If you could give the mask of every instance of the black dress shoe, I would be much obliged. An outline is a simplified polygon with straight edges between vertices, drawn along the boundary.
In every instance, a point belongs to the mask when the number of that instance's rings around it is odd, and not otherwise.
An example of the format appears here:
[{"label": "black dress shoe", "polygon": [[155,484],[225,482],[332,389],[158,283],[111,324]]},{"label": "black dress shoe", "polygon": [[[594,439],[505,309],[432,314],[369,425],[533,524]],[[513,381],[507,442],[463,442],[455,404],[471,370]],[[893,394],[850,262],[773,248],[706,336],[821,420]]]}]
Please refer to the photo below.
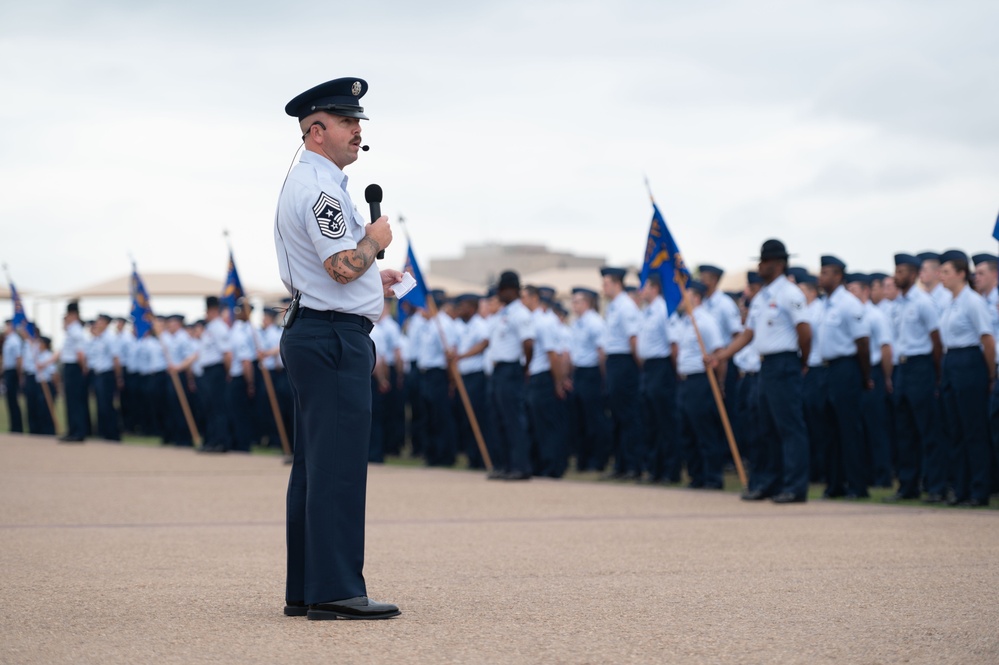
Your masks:
[{"label": "black dress shoe", "polygon": [[797,495],[789,492],[785,492],[777,495],[772,498],[772,501],[776,504],[803,503],[807,502],[807,497],[803,495]]},{"label": "black dress shoe", "polygon": [[303,601],[287,601],[283,611],[286,616],[306,616],[309,608]]},{"label": "black dress shoe", "polygon": [[963,504],[969,507],[987,507],[989,504],[989,500],[980,498],[972,498]]},{"label": "black dress shoe", "polygon": [[929,493],[922,501],[923,503],[928,504],[936,504],[943,503],[945,499],[942,495],[934,493]]},{"label": "black dress shoe", "polygon": [[770,497],[769,495],[761,490],[748,490],[741,493],[740,498],[745,501],[760,501]]},{"label": "black dress shoe", "polygon": [[599,480],[618,480],[623,478],[624,474],[621,472],[611,470],[604,473],[599,477]]},{"label": "black dress shoe", "polygon": [[503,479],[510,481],[519,481],[530,480],[532,475],[524,472],[511,472],[504,475]]},{"label": "black dress shoe", "polygon": [[401,613],[398,607],[392,604],[377,602],[363,596],[349,599],[324,603],[312,604],[308,606],[307,615],[308,620],[330,620],[339,618],[348,619],[364,619],[368,620],[381,619],[386,619],[400,615]]},{"label": "black dress shoe", "polygon": [[486,474],[486,480],[501,480],[505,479],[506,473],[503,471],[498,469],[494,469]]},{"label": "black dress shoe", "polygon": [[76,436],[66,435],[67,436],[60,437],[57,441],[64,443],[82,443],[85,438]]}]

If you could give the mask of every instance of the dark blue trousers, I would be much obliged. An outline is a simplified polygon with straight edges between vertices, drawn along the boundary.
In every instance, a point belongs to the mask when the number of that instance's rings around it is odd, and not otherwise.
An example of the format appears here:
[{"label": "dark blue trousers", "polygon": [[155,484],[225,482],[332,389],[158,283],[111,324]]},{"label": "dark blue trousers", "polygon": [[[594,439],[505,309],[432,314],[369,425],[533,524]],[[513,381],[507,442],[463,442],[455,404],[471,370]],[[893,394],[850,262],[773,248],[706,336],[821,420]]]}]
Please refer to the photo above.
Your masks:
[{"label": "dark blue trousers", "polygon": [[941,389],[941,397],[947,418],[947,431],[949,435],[949,445],[950,477],[955,498],[960,501],[971,499],[988,502],[991,489],[990,475],[991,465],[988,400],[988,376],[983,353],[978,346],[966,348],[949,349],[943,359]]},{"label": "dark blue trousers", "polygon": [[[483,438],[492,461],[492,450],[495,446],[489,444],[488,439],[493,435],[492,420],[489,405],[487,389],[487,379],[483,370],[462,375],[462,379]],[[470,421],[463,406],[459,402],[458,433],[459,450],[464,452],[468,459],[470,468],[477,469],[484,468],[484,462],[473,432]]]},{"label": "dark blue trousers", "polygon": [[[42,386],[43,382],[37,382],[37,390],[36,395],[38,418],[38,426],[37,433],[44,435],[54,435],[56,431],[52,413],[49,408]],[[53,400],[53,405],[57,396],[56,389],[54,382],[50,381],[47,384],[49,393]]]},{"label": "dark blue trousers", "polygon": [[409,430],[409,436],[411,447],[411,453],[413,457],[418,457],[423,455],[427,433],[427,418],[421,393],[420,383],[421,375],[414,362],[412,362],[405,378],[405,386],[406,400],[410,407]]},{"label": "dark blue trousers", "polygon": [[992,490],[993,494],[999,493],[999,381],[997,381],[990,397],[990,419],[991,431],[992,453],[991,474]]},{"label": "dark blue trousers", "polygon": [[25,399],[28,431],[33,434],[39,434],[40,426],[40,413],[38,409],[43,399],[41,395],[41,390],[37,382],[35,374],[25,372],[24,377],[24,387],[23,392]]},{"label": "dark blue trousers", "polygon": [[690,486],[697,488],[721,489],[723,485],[723,474],[724,454],[726,449],[720,417],[707,375],[703,372],[689,375],[679,381],[676,390],[676,401],[679,420],[679,430],[681,449],[685,451],[688,462],[688,472],[691,478]]},{"label": "dark blue trousers", "polygon": [[[897,377],[894,388],[896,424],[896,432],[898,443],[898,467],[899,493],[906,498],[919,498],[922,482],[924,491],[942,495],[945,490],[946,455],[941,455],[945,450],[939,439],[938,407],[936,394],[936,375],[931,355],[908,357],[898,366]],[[934,484],[928,483],[931,477]]]},{"label": "dark blue trousers", "polygon": [[65,363],[63,367],[63,375],[64,397],[66,405],[67,423],[68,427],[67,436],[81,439],[87,437],[88,429],[87,403],[88,399],[85,377],[78,363]]},{"label": "dark blue trousers", "polygon": [[809,476],[809,443],[803,414],[801,365],[797,352],[785,352],[764,357],[759,378],[759,390],[762,444],[759,470],[754,470],[750,480],[750,490],[759,490],[765,494],[791,493],[797,496],[807,496]]},{"label": "dark blue trousers", "polygon": [[760,425],[758,373],[746,373],[741,377],[737,386],[738,396],[737,402],[742,434],[742,438],[738,440],[741,455],[748,460],[750,471],[760,465],[759,459],[762,443],[760,439]]},{"label": "dark blue trousers", "polygon": [[424,454],[427,464],[431,466],[451,466],[455,463],[456,453],[456,442],[455,423],[451,408],[447,370],[440,368],[421,370],[420,383],[421,396],[424,410],[427,415],[427,435]]},{"label": "dark blue trousers", "polygon": [[145,425],[144,429],[147,436],[157,436],[166,440],[168,433],[168,385],[169,379],[166,371],[160,371],[142,377],[143,388],[142,395],[144,399],[143,413]]},{"label": "dark blue trousers", "polygon": [[[231,377],[227,387],[227,402],[232,438],[231,450],[245,452],[249,452],[256,439],[253,399],[248,395],[246,376],[241,376]],[[255,390],[263,388],[255,385]],[[368,399],[370,411],[370,392]]]},{"label": "dark blue trousers", "polygon": [[827,464],[827,452],[830,446],[829,433],[826,428],[825,409],[828,368],[823,366],[811,367],[802,380],[802,397],[803,411],[809,443],[810,477],[811,482],[826,482]]},{"label": "dark blue trousers", "polygon": [[94,390],[97,406],[97,434],[105,440],[120,441],[121,437],[117,410],[114,404],[114,397],[116,389],[116,378],[113,370],[94,374]]},{"label": "dark blue trousers", "polygon": [[525,381],[523,366],[519,363],[508,362],[495,364],[492,379],[494,412],[496,419],[495,423],[505,468],[494,465],[497,469],[511,473],[531,474],[530,449],[524,405]]},{"label": "dark blue trousers", "polygon": [[872,367],[873,389],[862,394],[861,401],[861,408],[866,448],[867,464],[870,471],[868,482],[878,487],[891,487],[893,476],[891,457],[891,447],[889,435],[889,405],[884,376],[879,365]]},{"label": "dark blue trousers", "polygon": [[573,374],[573,391],[570,397],[572,441],[569,446],[575,447],[577,471],[603,470],[610,455],[610,425],[605,410],[602,376],[599,367],[576,367]]},{"label": "dark blue trousers", "polygon": [[829,360],[826,381],[824,419],[825,428],[829,433],[829,448],[827,454],[827,496],[835,497],[847,494],[858,497],[868,497],[867,482],[869,469],[865,463],[864,440],[861,413],[862,374],[856,355]]},{"label": "dark blue trousers", "polygon": [[390,390],[385,396],[385,433],[384,438],[385,454],[398,456],[401,452],[405,443],[405,398],[404,393],[398,382],[403,378],[399,376],[395,365],[390,365],[389,372]]},{"label": "dark blue trousers", "polygon": [[538,447],[537,454],[538,466],[535,470],[535,474],[543,477],[560,478],[564,475],[568,463],[567,442],[567,405],[565,399],[560,399],[555,395],[552,375],[550,371],[530,375],[528,386],[528,408],[534,425]]},{"label": "dark blue trousers", "polygon": [[295,409],[294,459],[287,493],[287,565],[286,600],[313,604],[367,595],[363,574],[366,483],[371,420],[371,375],[374,365],[374,345],[365,330],[355,323],[300,318],[282,334],[281,352],[293,393]]},{"label": "dark blue trousers", "polygon": [[204,435],[204,448],[214,450],[228,450],[231,445],[230,431],[227,414],[226,393],[226,372],[223,363],[217,363],[204,368],[201,383],[204,389],[198,390],[201,394],[201,401],[205,412],[206,428]]},{"label": "dark blue trousers", "polygon": [[676,375],[672,360],[668,358],[652,358],[644,361],[641,376],[642,419],[646,445],[645,456],[645,465],[652,481],[680,482],[680,450],[678,442],[676,383]]},{"label": "dark blue trousers", "polygon": [[22,413],[18,397],[20,392],[17,369],[10,369],[3,372],[3,377],[6,390],[6,400],[9,416],[10,432],[23,432],[24,430]]},{"label": "dark blue trousers", "polygon": [[[168,424],[167,441],[176,445],[188,447],[193,446],[193,438],[184,413],[180,397],[177,391],[174,379],[167,373],[167,383],[166,387],[168,402]],[[190,408],[193,402],[193,395],[188,386],[188,378],[186,373],[179,373],[178,380],[185,400]]]},{"label": "dark blue trousers", "polygon": [[610,354],[606,358],[607,386],[615,434],[614,467],[619,474],[639,474],[642,470],[642,460],[640,454],[642,447],[642,433],[641,414],[639,406],[639,370],[632,354]]},{"label": "dark blue trousers", "polygon": [[124,385],[120,392],[119,401],[124,431],[134,433],[140,430],[138,413],[140,406],[140,395],[141,377],[137,372],[126,371],[124,375]]}]

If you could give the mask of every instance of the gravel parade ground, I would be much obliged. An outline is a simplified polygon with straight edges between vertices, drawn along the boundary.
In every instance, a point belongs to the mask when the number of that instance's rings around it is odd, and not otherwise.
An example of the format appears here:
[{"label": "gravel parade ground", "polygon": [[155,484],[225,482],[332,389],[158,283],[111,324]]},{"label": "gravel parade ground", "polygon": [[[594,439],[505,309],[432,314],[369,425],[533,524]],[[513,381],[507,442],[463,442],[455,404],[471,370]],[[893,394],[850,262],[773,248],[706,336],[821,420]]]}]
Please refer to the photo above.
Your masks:
[{"label": "gravel parade ground", "polygon": [[732,493],[575,481],[487,482],[479,472],[372,465],[369,475],[366,575],[370,597],[400,605],[403,616],[387,621],[314,621],[283,616],[284,500],[288,470],[276,456],[200,455],[189,450],[96,442],[60,444],[49,438],[1,435],[0,448],[0,663],[707,663],[866,663],[999,663],[999,512],[817,501],[793,505],[742,502]]}]

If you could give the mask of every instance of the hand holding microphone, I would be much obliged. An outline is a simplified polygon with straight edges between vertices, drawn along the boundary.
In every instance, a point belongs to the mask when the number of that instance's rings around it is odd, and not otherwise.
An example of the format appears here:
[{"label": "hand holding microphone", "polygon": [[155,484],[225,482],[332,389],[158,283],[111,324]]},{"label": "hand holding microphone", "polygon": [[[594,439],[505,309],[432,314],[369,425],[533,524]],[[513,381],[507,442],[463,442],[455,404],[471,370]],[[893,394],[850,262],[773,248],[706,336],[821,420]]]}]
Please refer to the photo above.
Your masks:
[{"label": "hand holding microphone", "polygon": [[[376,184],[371,184],[365,190],[365,199],[369,206],[371,223],[373,224],[381,218],[380,205],[383,196],[381,187]],[[377,255],[378,259],[384,259],[384,248]],[[391,234],[388,239],[391,240]]]}]

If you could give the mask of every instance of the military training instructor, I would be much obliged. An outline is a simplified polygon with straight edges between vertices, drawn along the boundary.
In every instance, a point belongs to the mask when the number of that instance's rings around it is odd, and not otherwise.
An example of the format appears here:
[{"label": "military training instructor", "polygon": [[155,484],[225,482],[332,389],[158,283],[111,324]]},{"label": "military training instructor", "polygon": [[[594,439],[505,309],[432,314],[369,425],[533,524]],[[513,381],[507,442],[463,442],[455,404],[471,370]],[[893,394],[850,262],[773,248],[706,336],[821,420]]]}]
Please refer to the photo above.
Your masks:
[{"label": "military training instructor", "polygon": [[360,120],[367,120],[359,101],[369,86],[361,79],[341,78],[318,85],[290,100],[284,111],[299,120],[305,146],[298,163],[291,169],[280,194],[275,224],[275,243],[282,281],[293,296],[280,346],[294,396],[295,421],[294,456],[287,496],[287,570],[285,614],[313,619],[383,619],[400,615],[398,606],[369,600],[363,576],[366,484],[372,408],[370,382],[375,360],[373,343],[369,334],[382,312],[384,297],[392,294],[390,286],[403,280],[400,271],[371,269],[379,252],[390,244],[393,232],[385,215],[367,225],[351,201],[343,168],[356,161],[361,145]]}]

